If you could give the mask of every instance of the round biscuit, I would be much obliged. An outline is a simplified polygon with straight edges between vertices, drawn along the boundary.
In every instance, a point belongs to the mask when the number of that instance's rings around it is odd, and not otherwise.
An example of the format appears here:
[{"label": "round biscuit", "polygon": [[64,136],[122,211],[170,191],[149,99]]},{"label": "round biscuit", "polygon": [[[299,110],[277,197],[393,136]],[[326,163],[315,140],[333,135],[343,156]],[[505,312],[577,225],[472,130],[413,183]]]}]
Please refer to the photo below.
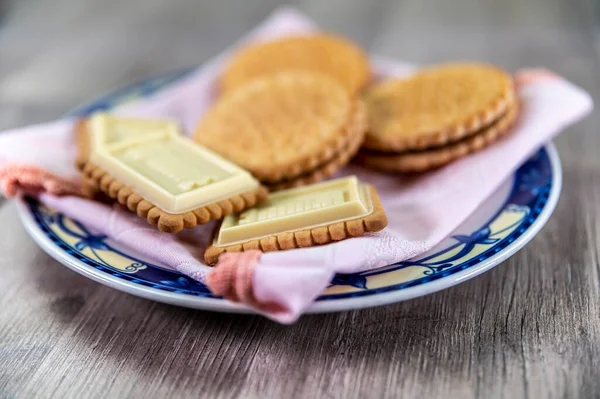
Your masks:
[{"label": "round biscuit", "polygon": [[287,71],[254,80],[223,96],[207,113],[196,129],[193,139],[249,171],[260,180],[269,183],[293,178],[313,169],[335,156],[351,139],[353,111],[360,101],[351,97],[343,87],[325,75],[307,71]]},{"label": "round biscuit", "polygon": [[368,59],[362,50],[351,41],[335,35],[323,33],[293,36],[257,44],[251,44],[241,49],[233,57],[221,77],[221,87],[223,91],[227,92],[257,77],[293,69],[298,69],[314,71],[324,73],[336,80],[352,93],[356,92],[367,84],[370,77]]},{"label": "round biscuit", "polygon": [[308,172],[289,180],[285,180],[267,185],[266,186],[271,192],[291,188],[303,186],[316,183],[332,176],[339,170],[348,164],[351,159],[356,155],[361,145],[364,138],[364,132],[366,124],[366,112],[365,107],[361,104],[356,110],[353,119],[352,137],[344,148],[331,159],[318,167]]},{"label": "round biscuit", "polygon": [[494,143],[510,131],[518,116],[518,106],[516,102],[501,118],[479,132],[458,142],[449,144],[443,147],[415,152],[409,152],[396,154],[378,153],[374,151],[365,150],[359,152],[356,158],[356,162],[370,168],[385,172],[400,173],[423,172],[438,168],[469,154],[480,150]]},{"label": "round biscuit", "polygon": [[515,95],[511,76],[506,72],[494,66],[477,63],[451,63],[425,68],[409,78],[388,80],[373,86],[364,94],[369,116],[369,128],[363,146],[369,149],[387,152],[397,152],[411,150],[421,150],[457,141],[476,132],[502,115],[514,101]]}]

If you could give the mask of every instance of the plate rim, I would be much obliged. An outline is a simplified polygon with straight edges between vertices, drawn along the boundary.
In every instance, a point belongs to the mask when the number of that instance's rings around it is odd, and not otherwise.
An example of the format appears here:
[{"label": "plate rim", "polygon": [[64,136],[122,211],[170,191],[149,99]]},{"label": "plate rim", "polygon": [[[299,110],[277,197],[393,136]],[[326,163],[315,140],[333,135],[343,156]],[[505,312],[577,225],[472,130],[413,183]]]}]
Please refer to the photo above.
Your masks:
[{"label": "plate rim", "polygon": [[[559,155],[554,144],[550,142],[543,146],[548,155],[552,172],[552,182],[547,201],[538,216],[526,230],[503,250],[469,268],[421,285],[365,296],[351,297],[313,302],[305,313],[327,313],[374,307],[404,301],[443,290],[475,277],[489,270],[515,254],[534,238],[545,225],[556,208],[562,188],[562,169]],[[65,252],[52,242],[37,225],[34,216],[29,210],[24,199],[18,198],[17,205],[19,216],[26,230],[36,243],[52,258],[76,272],[99,283],[129,294],[156,301],[173,305],[197,309],[230,313],[259,313],[246,305],[229,302],[220,298],[209,298],[159,290],[130,282],[96,269],[92,266],[86,264]]]}]

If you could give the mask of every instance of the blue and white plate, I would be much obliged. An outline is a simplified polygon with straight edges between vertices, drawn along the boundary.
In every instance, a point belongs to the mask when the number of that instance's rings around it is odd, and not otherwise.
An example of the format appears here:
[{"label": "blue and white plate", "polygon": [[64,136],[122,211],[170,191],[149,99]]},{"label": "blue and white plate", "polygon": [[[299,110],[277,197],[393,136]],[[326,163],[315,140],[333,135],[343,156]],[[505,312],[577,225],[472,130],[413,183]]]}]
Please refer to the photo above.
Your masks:
[{"label": "blue and white plate", "polygon": [[[534,155],[507,181],[462,225],[448,238],[423,256],[364,273],[336,276],[329,286],[311,307],[309,312],[323,312],[347,310],[385,304],[417,297],[447,288],[480,274],[507,259],[531,240],[541,229],[552,213],[558,200],[561,187],[561,165],[553,144],[549,144]],[[249,312],[248,308],[212,295],[204,285],[168,268],[154,263],[140,254],[92,231],[84,225],[50,209],[31,199],[19,201],[20,216],[27,230],[42,249],[62,264],[98,282],[134,295],[166,303],[200,309],[234,312]],[[85,114],[149,95],[183,77],[190,71],[178,71],[143,81],[110,94],[76,112]]]}]

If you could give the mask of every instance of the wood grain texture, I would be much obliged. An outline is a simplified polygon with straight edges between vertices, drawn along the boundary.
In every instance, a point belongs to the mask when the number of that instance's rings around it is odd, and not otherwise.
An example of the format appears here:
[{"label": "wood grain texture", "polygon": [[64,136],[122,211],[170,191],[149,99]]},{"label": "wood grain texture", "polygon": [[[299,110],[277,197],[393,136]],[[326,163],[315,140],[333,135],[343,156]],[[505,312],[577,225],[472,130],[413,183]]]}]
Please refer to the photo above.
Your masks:
[{"label": "wood grain texture", "polygon": [[[600,299],[599,295],[600,217],[600,141],[597,112],[556,140],[564,164],[564,188],[557,210],[542,232],[523,250],[493,270],[456,287],[421,298],[389,306],[337,314],[307,316],[291,327],[281,326],[259,317],[219,314],[177,308],[133,297],[94,283],[58,264],[38,249],[21,226],[11,200],[0,204],[0,398],[56,397],[65,398],[236,397],[344,397],[547,398],[600,397]],[[215,54],[265,17],[276,6],[275,1],[232,2],[228,1],[156,0],[60,0],[8,2],[0,21],[0,129],[56,118],[81,102],[122,84],[173,68],[197,64]],[[325,27],[350,36],[374,52],[423,63],[454,59],[488,60],[510,68],[542,65],[559,72],[596,95],[600,94],[598,12],[590,0],[401,0],[303,0],[296,3]]]}]

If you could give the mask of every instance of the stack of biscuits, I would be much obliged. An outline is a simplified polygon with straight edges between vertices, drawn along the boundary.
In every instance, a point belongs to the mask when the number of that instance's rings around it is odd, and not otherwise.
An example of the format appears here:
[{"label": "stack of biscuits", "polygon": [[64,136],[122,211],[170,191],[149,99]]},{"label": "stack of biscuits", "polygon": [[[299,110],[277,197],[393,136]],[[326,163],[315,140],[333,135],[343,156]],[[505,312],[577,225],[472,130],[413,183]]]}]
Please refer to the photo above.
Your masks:
[{"label": "stack of biscuits", "polygon": [[199,124],[194,135],[196,141],[247,169],[271,191],[313,183],[329,177],[353,159],[360,165],[384,172],[397,173],[423,172],[438,168],[493,143],[510,130],[518,115],[518,106],[511,76],[500,68],[483,63],[450,63],[424,68],[412,76],[371,83],[372,76],[366,55],[357,45],[341,37],[324,33],[290,37],[244,47],[233,56],[221,76],[221,96]]},{"label": "stack of biscuits", "polygon": [[369,120],[369,129],[357,160],[362,165],[386,172],[424,172],[447,164],[494,142],[508,131],[515,121],[518,114],[518,104],[510,75],[498,68],[488,65],[472,64],[450,64],[425,68],[410,78],[387,81],[374,85],[366,91],[364,98],[367,105]]},{"label": "stack of biscuits", "polygon": [[367,129],[366,108],[358,93],[371,80],[368,59],[358,46],[340,37],[325,34],[285,38],[244,48],[235,55],[221,77],[222,95],[201,121],[194,135],[196,141],[236,163],[250,172],[272,191],[310,184],[327,178],[349,162],[361,146]]}]

